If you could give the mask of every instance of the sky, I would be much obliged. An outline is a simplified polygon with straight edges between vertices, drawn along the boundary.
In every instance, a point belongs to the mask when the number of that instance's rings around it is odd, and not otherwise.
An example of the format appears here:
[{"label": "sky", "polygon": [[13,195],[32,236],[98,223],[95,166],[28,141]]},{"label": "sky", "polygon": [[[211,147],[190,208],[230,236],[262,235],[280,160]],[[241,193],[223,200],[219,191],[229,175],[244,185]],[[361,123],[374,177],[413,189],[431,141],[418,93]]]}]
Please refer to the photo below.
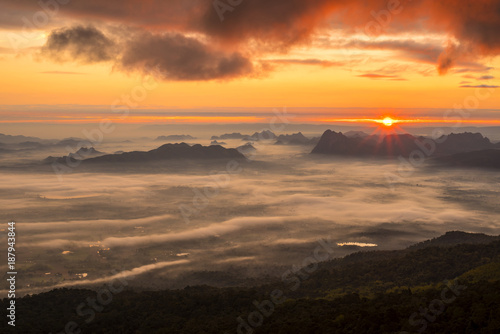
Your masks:
[{"label": "sky", "polygon": [[369,122],[389,117],[410,123],[446,122],[451,110],[463,116],[464,123],[487,125],[500,124],[499,68],[500,34],[500,2],[493,0],[387,0],[359,1],[337,0],[218,0],[120,1],[74,0],[0,1],[0,122],[4,124],[95,123],[104,118],[121,123],[241,123],[266,122],[272,115],[273,108],[289,108],[296,116],[294,122],[310,123]]}]

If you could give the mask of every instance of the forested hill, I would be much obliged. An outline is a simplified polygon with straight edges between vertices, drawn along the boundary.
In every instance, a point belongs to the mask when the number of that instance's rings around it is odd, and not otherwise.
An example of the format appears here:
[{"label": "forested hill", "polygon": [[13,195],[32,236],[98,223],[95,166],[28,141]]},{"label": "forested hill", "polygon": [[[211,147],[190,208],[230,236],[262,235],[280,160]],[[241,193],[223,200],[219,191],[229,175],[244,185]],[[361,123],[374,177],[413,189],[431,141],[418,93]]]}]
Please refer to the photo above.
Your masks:
[{"label": "forested hill", "polygon": [[[78,306],[96,298],[97,291],[77,289],[62,289],[17,299],[17,325],[14,331],[3,320],[1,333],[61,333],[69,322],[76,334],[80,328],[82,333],[333,333],[419,333],[500,333],[500,241],[482,236],[453,233],[405,250],[364,252],[323,263],[317,268],[308,272],[304,269],[287,276],[284,281],[248,288],[215,288],[206,286],[190,287],[180,290],[136,292],[128,290],[115,294],[109,304],[93,312],[89,307],[81,307],[79,316],[76,312]],[[5,298],[0,305],[4,310],[8,307]],[[464,243],[455,244],[451,239]]]}]

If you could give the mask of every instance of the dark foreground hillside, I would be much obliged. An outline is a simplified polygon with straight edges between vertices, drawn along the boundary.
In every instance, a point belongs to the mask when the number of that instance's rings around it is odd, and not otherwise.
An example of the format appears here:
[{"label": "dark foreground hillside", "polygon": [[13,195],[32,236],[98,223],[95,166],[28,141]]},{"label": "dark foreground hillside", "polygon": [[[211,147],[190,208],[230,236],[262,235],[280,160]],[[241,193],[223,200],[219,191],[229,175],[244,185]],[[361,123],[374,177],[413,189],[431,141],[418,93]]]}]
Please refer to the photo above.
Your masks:
[{"label": "dark foreground hillside", "polygon": [[[190,287],[180,290],[138,292],[127,290],[117,293],[103,306],[96,302],[97,291],[78,289],[62,289],[18,299],[16,329],[6,328],[4,320],[0,332],[7,333],[324,333],[500,333],[500,242],[494,237],[473,235],[469,238],[463,233],[455,232],[401,251],[356,253],[345,258],[324,263],[315,270],[298,270],[283,281],[252,288],[215,288],[204,286]],[[7,307],[5,298],[0,304],[4,311]],[[453,244],[452,240],[458,240],[464,244]]]}]

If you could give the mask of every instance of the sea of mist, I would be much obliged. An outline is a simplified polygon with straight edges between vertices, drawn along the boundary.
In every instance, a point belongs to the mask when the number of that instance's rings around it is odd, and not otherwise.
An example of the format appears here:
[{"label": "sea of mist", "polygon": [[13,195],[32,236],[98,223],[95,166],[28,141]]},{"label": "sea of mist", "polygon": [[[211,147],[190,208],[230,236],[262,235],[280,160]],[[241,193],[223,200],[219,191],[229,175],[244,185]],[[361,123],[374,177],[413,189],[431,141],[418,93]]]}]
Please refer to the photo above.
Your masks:
[{"label": "sea of mist", "polygon": [[[141,277],[132,284],[145,289],[180,287],[191,284],[238,285],[265,281],[262,277],[279,277],[285,269],[298,264],[314,250],[320,239],[328,239],[335,247],[335,258],[360,250],[399,249],[453,230],[500,235],[500,174],[491,171],[451,169],[421,166],[393,183],[386,176],[401,169],[399,160],[346,158],[310,155],[312,147],[278,145],[268,142],[254,142],[256,154],[246,161],[207,161],[101,166],[79,166],[59,177],[49,166],[38,164],[49,152],[30,152],[22,156],[6,156],[1,159],[0,186],[0,222],[16,221],[16,248],[19,277],[18,289],[21,294],[45,291],[55,287],[99,284],[121,272]],[[106,142],[96,149],[106,152],[153,149],[163,143],[136,137],[127,141]],[[246,142],[229,139],[224,147],[236,147]],[[208,145],[211,140],[207,137],[191,141]],[[68,152],[50,152],[62,156]]]}]

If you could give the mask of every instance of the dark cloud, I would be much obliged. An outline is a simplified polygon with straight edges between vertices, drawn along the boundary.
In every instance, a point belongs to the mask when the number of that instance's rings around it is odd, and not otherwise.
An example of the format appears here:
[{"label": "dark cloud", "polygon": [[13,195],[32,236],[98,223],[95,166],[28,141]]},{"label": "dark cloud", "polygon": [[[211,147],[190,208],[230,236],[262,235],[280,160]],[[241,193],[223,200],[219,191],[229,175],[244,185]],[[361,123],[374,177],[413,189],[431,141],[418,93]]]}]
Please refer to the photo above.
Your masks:
[{"label": "dark cloud", "polygon": [[259,74],[257,70],[248,58],[237,52],[226,52],[212,48],[196,39],[177,34],[167,34],[157,35],[147,32],[133,33],[126,39],[119,37],[109,37],[99,30],[91,26],[86,27],[78,26],[70,28],[57,30],[51,33],[46,44],[42,48],[41,55],[57,61],[78,61],[86,63],[93,63],[105,61],[113,61],[117,68],[124,71],[136,71],[147,73],[154,71],[156,75],[166,80],[202,80],[225,79]]},{"label": "dark cloud", "polygon": [[415,61],[434,64],[437,60],[443,51],[443,47],[430,43],[420,43],[416,41],[408,39],[409,40],[386,40],[382,41],[376,40],[357,40],[351,41],[343,45],[345,47],[352,48],[351,47],[363,49],[376,50],[392,50],[400,52],[401,56]]},{"label": "dark cloud", "polygon": [[160,72],[166,79],[177,80],[201,80],[224,79],[251,75],[255,70],[251,61],[240,53],[235,52],[227,53],[213,49],[193,38],[189,38],[179,34],[154,35],[149,33],[144,33],[127,43],[119,63],[122,69],[145,71],[154,68]]},{"label": "dark cloud", "polygon": [[[387,0],[359,1],[337,0],[251,0],[234,1],[222,0],[173,0],[169,1],[109,0],[105,2],[94,0],[73,1],[47,12],[51,23],[55,17],[68,21],[72,20],[111,24],[117,26],[124,25],[148,31],[155,36],[165,33],[191,36],[192,33],[201,34],[210,44],[227,50],[202,59],[211,61],[210,71],[217,72],[214,68],[221,67],[220,73],[239,73],[240,69],[246,68],[244,55],[251,49],[256,59],[266,50],[277,50],[286,52],[290,46],[307,43],[322,30],[333,26],[342,28],[347,33],[376,31],[382,35],[408,32],[439,33],[454,42],[437,54],[440,48],[433,46],[427,49],[416,44],[398,45],[393,42],[392,46],[414,59],[436,63],[439,73],[444,74],[464,61],[475,61],[483,57],[496,56],[500,51],[500,0],[442,0],[401,1],[398,10],[389,13]],[[37,2],[25,0],[11,1],[0,1],[4,15],[0,15],[0,25],[12,27],[17,21],[20,26],[24,25],[23,17],[32,21],[34,14],[45,9]],[[81,61],[105,60],[110,58],[110,47],[103,38],[96,35],[91,38],[103,43],[104,49],[90,47],[82,52],[79,43],[68,44],[64,34],[52,36],[53,50],[60,48]],[[169,47],[174,41],[154,36],[152,39]],[[182,73],[168,72],[173,76],[182,77]],[[207,77],[219,77],[216,73]],[[206,62],[201,68],[207,68]]]},{"label": "dark cloud", "polygon": [[493,76],[489,75],[485,75],[480,77],[479,76],[478,80],[490,80],[496,78]]},{"label": "dark cloud", "polygon": [[72,60],[87,63],[91,63],[109,61],[116,57],[116,46],[115,42],[105,36],[102,32],[91,26],[77,26],[75,27],[55,30],[51,33],[41,51],[42,55],[58,61]]}]

